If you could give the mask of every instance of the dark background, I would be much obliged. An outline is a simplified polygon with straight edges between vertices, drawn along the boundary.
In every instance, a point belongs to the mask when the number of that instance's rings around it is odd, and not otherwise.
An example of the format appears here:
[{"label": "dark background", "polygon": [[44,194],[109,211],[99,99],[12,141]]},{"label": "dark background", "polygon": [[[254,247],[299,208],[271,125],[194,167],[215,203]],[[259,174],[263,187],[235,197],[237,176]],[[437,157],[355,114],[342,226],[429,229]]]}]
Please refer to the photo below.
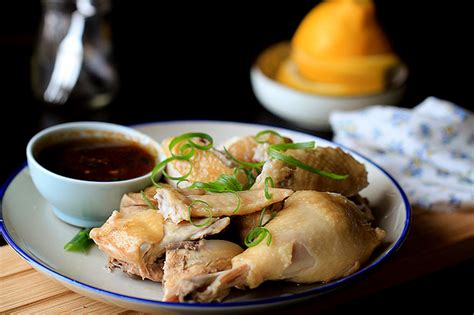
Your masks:
[{"label": "dark background", "polygon": [[[112,2],[113,8],[108,17],[112,25],[115,57],[122,85],[115,100],[110,106],[96,112],[59,111],[49,109],[33,98],[30,86],[30,61],[41,16],[41,1],[10,1],[3,3],[0,12],[0,95],[1,105],[0,132],[2,140],[0,178],[1,183],[25,161],[25,146],[30,137],[43,128],[60,122],[85,119],[109,121],[122,124],[131,124],[149,121],[177,119],[218,119],[266,123],[300,129],[275,117],[261,107],[253,95],[249,79],[249,67],[260,52],[272,43],[290,39],[300,20],[319,1],[227,1],[215,2],[189,1],[161,2],[116,0]],[[472,82],[473,34],[472,12],[467,1],[376,1],[379,19],[391,40],[393,47],[410,68],[410,77],[402,106],[412,107],[430,95],[446,99],[468,108],[473,104]],[[414,307],[427,311],[438,311],[444,306],[467,309],[471,315],[474,308],[468,292],[472,293],[473,265],[471,261],[419,280],[382,292],[375,296],[338,307],[339,311],[375,310],[395,304],[395,310],[403,310],[407,305],[400,300],[414,303]],[[330,138],[327,132],[319,135]]]}]

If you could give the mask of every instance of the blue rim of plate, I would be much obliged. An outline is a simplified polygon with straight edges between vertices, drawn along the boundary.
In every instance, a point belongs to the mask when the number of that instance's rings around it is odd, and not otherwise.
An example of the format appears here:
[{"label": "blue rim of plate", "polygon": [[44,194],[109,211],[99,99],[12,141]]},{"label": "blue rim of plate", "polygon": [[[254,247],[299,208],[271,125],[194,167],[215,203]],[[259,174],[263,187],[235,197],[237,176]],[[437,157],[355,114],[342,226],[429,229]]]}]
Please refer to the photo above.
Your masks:
[{"label": "blue rim of plate", "polygon": [[[377,164],[363,155],[347,147],[336,142],[324,139],[303,132],[266,124],[258,124],[232,121],[210,120],[200,120],[174,120],[154,122],[149,122],[131,125],[130,127],[136,128],[153,125],[194,122],[213,123],[229,123],[253,126],[281,128],[300,133],[335,144],[355,155],[360,157],[377,168],[388,177],[395,186],[402,197],[406,212],[406,218],[402,234],[395,244],[382,256],[368,265],[347,277],[340,279],[300,293],[291,294],[283,296],[236,302],[204,303],[192,303],[166,302],[129,296],[97,288],[93,286],[77,281],[62,274],[43,264],[31,256],[18,246],[8,232],[1,219],[0,222],[0,230],[7,243],[24,259],[31,264],[52,276],[75,286],[81,287],[83,289],[114,298],[133,302],[166,307],[186,309],[199,308],[203,309],[207,308],[220,309],[224,309],[251,306],[260,306],[278,304],[283,302],[296,301],[323,293],[329,292],[343,285],[347,284],[372,271],[382,263],[387,261],[401,246],[407,238],[408,233],[412,220],[412,213],[410,204],[405,193],[399,184],[390,174]],[[4,195],[10,184],[22,170],[28,166],[25,161],[16,171],[12,173],[2,185],[0,189],[0,201],[3,201]]]}]

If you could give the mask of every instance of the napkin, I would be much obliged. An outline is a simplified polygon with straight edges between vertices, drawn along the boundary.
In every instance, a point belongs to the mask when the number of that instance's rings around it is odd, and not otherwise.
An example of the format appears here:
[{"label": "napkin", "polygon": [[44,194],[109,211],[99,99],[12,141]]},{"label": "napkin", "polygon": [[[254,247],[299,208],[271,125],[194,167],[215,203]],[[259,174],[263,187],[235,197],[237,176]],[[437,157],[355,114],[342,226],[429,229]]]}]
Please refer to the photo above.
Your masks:
[{"label": "napkin", "polygon": [[472,210],[474,206],[474,114],[452,103],[434,97],[430,97],[412,109],[408,109],[390,106],[375,106],[352,112],[333,112],[330,117],[330,122],[335,134],[334,140],[367,156],[389,172],[400,184],[405,191],[412,205],[436,211],[452,211],[456,209]]}]

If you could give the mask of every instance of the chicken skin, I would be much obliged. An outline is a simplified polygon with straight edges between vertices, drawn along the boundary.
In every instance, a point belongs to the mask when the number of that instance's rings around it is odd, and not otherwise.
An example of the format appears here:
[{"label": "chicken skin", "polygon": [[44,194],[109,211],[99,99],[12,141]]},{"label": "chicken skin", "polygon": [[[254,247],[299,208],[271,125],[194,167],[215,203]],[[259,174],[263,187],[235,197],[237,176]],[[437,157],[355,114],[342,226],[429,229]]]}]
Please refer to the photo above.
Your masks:
[{"label": "chicken skin", "polygon": [[261,173],[257,178],[255,183],[251,189],[264,188],[265,177],[272,177],[276,187],[287,188],[295,191],[302,190],[313,190],[325,192],[332,192],[341,194],[347,197],[353,196],[368,185],[367,172],[364,165],[357,161],[350,155],[338,148],[326,147],[319,147],[309,150],[288,150],[284,153],[289,155],[310,166],[317,169],[342,175],[348,175],[347,179],[337,180],[315,174],[302,169],[293,167],[284,163],[283,161],[274,159],[268,160],[264,165]]},{"label": "chicken skin", "polygon": [[[244,191],[240,191],[233,193],[210,193],[195,195],[186,195],[182,193],[180,189],[175,189],[169,186],[156,189],[155,201],[157,201],[159,212],[168,220],[172,222],[177,223],[184,221],[189,221],[189,210],[191,213],[191,217],[208,217],[210,210],[215,217],[223,216],[244,215],[259,211],[263,208],[279,202],[285,199],[293,193],[293,190],[278,188],[268,188],[268,192],[271,194],[271,198],[267,199],[263,189],[257,189]],[[193,204],[193,201],[198,201]],[[206,206],[209,205],[209,210]]]},{"label": "chicken skin", "polygon": [[198,289],[188,295],[194,301],[204,302],[222,299],[222,293],[232,286],[254,288],[269,280],[283,280],[300,283],[326,282],[352,274],[366,261],[385,236],[385,232],[379,228],[372,228],[364,215],[355,204],[340,194],[311,191],[298,191],[288,198],[283,209],[265,226],[274,238],[269,246],[265,241],[249,248],[232,259],[232,269],[210,275],[183,280],[181,286],[188,286],[192,285]]}]

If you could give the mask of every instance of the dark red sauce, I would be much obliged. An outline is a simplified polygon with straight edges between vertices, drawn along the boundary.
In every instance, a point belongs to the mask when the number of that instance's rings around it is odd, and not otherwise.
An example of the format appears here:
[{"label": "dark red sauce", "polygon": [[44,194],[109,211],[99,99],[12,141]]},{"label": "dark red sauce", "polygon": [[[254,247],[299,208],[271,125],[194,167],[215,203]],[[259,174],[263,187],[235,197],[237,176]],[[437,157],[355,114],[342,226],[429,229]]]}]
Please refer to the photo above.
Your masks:
[{"label": "dark red sauce", "polygon": [[38,153],[36,157],[37,161],[45,168],[57,174],[72,178],[93,181],[116,181],[130,179],[144,175],[151,171],[155,165],[155,157],[143,147],[134,142],[119,139],[107,138],[93,138],[89,138],[66,140],[62,142],[48,146]]}]

